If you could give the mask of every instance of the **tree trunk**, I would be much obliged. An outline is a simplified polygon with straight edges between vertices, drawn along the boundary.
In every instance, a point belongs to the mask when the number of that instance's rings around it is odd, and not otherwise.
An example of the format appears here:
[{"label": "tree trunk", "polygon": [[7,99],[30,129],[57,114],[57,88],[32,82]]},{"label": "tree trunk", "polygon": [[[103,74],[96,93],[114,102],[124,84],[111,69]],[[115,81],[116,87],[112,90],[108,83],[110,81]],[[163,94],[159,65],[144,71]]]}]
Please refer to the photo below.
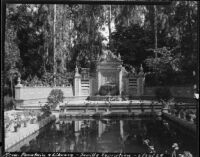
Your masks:
[{"label": "tree trunk", "polygon": [[128,17],[129,11],[129,6],[127,6],[128,13],[127,14],[127,25],[129,28],[129,22],[130,24],[129,19],[129,15]]},{"label": "tree trunk", "polygon": [[54,81],[54,86],[55,84],[56,79],[55,81],[56,68],[56,64],[55,66],[56,63],[55,60],[56,46],[56,4],[54,4],[54,11],[53,26],[53,69]]},{"label": "tree trunk", "polygon": [[13,99],[13,87],[12,76],[11,79],[11,96]]},{"label": "tree trunk", "polygon": [[[157,49],[157,9],[155,4],[154,7],[154,33],[155,37],[154,35],[155,43],[155,49]],[[157,52],[155,52],[155,56],[157,59]]]},{"label": "tree trunk", "polygon": [[[157,8],[155,4],[154,7],[154,32],[155,46],[155,52],[154,50],[155,55],[155,59],[157,59],[158,55],[157,57],[157,50],[158,46],[157,45]],[[158,73],[156,65],[154,68],[156,72],[156,77],[155,75],[156,79],[156,82],[160,83],[158,81]]]},{"label": "tree trunk", "polygon": [[109,5],[109,17],[108,22],[109,36],[109,46],[110,48],[111,40],[111,20],[112,12],[111,14],[112,10],[111,5]]}]

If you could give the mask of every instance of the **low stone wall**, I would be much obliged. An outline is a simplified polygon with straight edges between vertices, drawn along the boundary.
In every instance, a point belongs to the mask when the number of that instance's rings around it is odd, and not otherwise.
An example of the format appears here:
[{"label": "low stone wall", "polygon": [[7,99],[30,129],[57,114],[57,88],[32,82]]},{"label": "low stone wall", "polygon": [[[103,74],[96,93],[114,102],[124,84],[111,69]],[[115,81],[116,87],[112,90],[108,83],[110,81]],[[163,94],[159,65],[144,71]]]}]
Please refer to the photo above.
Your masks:
[{"label": "low stone wall", "polygon": [[91,101],[104,101],[111,100],[114,101],[112,100],[117,101],[121,100],[121,97],[119,96],[90,96],[89,99]]},{"label": "low stone wall", "polygon": [[[187,98],[191,98],[195,97],[193,95],[193,88],[191,87],[178,87],[172,86],[174,87],[169,87],[169,88],[171,92],[173,97],[182,97]],[[144,90],[144,96],[155,96],[155,92],[156,88],[160,88],[158,87],[145,87]]]},{"label": "low stone wall", "polygon": [[47,100],[47,98],[49,95],[51,91],[51,90],[55,89],[59,89],[63,91],[65,99],[67,97],[73,97],[73,90],[72,86],[64,87],[25,87],[21,86],[23,87],[16,87],[15,90],[15,99],[17,103],[17,107],[21,107],[32,104],[34,105],[36,104],[40,105],[44,104]]},{"label": "low stone wall", "polygon": [[55,89],[59,89],[63,91],[64,95],[64,97],[68,97],[73,96],[73,93],[72,86],[68,86],[70,87],[21,87],[17,90],[19,90],[19,95],[17,95],[17,92],[15,98],[17,100],[25,100],[36,99],[40,99],[47,98],[49,95],[51,91],[51,90]]}]

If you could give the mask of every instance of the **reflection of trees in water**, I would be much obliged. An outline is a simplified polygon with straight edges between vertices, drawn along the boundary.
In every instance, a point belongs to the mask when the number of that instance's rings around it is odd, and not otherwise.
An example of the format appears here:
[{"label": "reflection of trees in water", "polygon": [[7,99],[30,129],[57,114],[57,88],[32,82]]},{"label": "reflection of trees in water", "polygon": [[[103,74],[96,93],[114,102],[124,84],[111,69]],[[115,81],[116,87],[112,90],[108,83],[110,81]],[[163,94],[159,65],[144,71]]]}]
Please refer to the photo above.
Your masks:
[{"label": "reflection of trees in water", "polygon": [[[181,135],[182,134],[172,127],[168,127],[161,122],[163,121],[145,120],[125,120],[121,121],[121,125],[119,120],[112,120],[108,119],[108,120],[101,121],[102,125],[99,126],[98,120],[92,120],[80,121],[80,125],[75,125],[75,122],[63,122],[59,124],[59,127],[56,127],[57,124],[52,123],[52,124],[46,127],[44,132],[40,132],[40,134],[35,138],[37,139],[30,142],[30,146],[26,147],[22,147],[23,152],[59,152],[96,152],[104,152],[108,151],[119,152],[131,152],[135,149],[141,149],[141,151],[145,151],[143,140],[145,139],[149,139],[154,147],[157,153],[162,152],[166,150],[170,151],[172,143],[177,142],[182,149],[188,149],[192,139],[188,139],[189,142],[183,143],[187,138]],[[105,125],[103,130],[98,140],[98,135],[99,127],[103,127]],[[75,129],[75,126],[81,126],[79,127]],[[191,145],[191,147],[195,145]]]}]

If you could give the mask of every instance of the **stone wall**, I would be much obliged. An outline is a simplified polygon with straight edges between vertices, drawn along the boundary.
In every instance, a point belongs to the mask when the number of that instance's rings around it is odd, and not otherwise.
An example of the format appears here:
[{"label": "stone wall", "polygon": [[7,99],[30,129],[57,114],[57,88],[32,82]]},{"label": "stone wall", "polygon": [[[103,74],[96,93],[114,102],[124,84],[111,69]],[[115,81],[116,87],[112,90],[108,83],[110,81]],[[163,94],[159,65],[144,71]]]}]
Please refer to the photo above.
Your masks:
[{"label": "stone wall", "polygon": [[21,107],[25,105],[29,105],[33,104],[35,107],[35,105],[39,105],[40,102],[41,104],[41,105],[47,101],[47,97],[48,97],[51,91],[51,90],[56,89],[61,89],[63,91],[65,99],[67,97],[73,97],[73,90],[72,86],[66,87],[26,87],[20,86],[22,87],[15,87],[15,99],[17,103],[17,107],[21,106]]},{"label": "stone wall", "polygon": [[[174,98],[175,97],[179,97],[192,98],[194,97],[193,88],[191,87],[181,87],[171,86],[173,87],[169,87],[171,92]],[[145,87],[144,90],[144,95],[147,96],[155,96],[155,92],[156,88],[159,88],[157,87]]]},{"label": "stone wall", "polygon": [[72,87],[70,86],[68,87],[22,87],[18,90],[20,90],[20,93],[18,97],[15,97],[16,100],[21,100],[36,99],[47,98],[49,95],[51,91],[51,90],[56,89],[61,89],[63,91],[64,95],[64,97],[68,97],[73,96],[73,94]]}]

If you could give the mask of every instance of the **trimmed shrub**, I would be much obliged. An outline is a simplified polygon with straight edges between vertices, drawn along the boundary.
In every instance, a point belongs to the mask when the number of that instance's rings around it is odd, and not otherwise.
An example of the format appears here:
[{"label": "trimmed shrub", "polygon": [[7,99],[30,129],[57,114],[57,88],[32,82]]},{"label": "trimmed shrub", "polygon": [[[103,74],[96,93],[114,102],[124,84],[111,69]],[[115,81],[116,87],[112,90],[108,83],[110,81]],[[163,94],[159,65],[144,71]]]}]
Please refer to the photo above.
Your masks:
[{"label": "trimmed shrub", "polygon": [[49,104],[51,108],[55,108],[56,107],[58,103],[63,102],[64,96],[64,94],[62,90],[58,89],[53,89],[50,93],[47,99],[48,100],[48,104]]},{"label": "trimmed shrub", "polygon": [[51,113],[51,108],[49,104],[44,104],[46,105],[42,106],[41,110],[43,113],[43,115],[41,116],[39,116],[37,117],[39,121],[43,118],[43,116],[45,117],[50,115]]},{"label": "trimmed shrub", "polygon": [[168,101],[172,98],[172,95],[170,89],[166,87],[158,87],[160,88],[156,88],[155,93],[156,97],[158,101],[162,101],[163,100],[167,102]]}]

